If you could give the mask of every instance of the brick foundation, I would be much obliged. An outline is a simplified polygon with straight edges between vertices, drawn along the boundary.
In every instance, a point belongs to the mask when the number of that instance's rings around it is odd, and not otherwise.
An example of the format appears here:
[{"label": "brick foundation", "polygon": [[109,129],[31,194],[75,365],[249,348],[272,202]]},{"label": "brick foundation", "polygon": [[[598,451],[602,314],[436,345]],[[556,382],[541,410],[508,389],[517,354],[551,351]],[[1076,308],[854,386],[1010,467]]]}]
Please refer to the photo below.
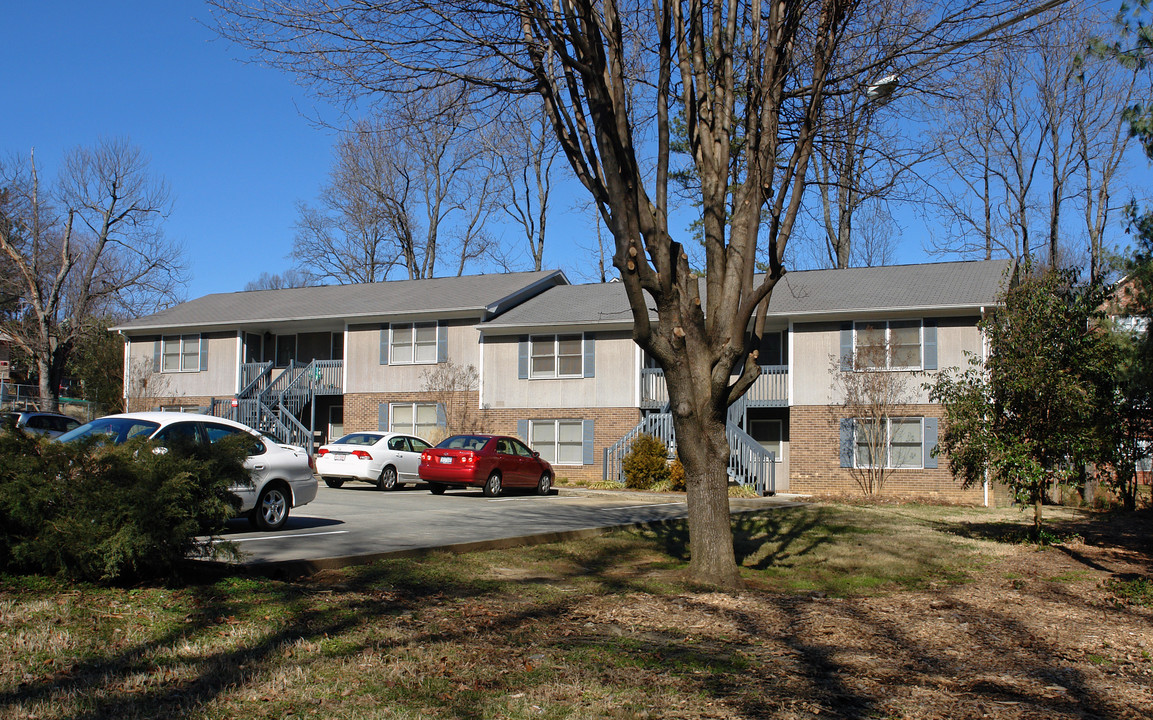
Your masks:
[{"label": "brick foundation", "polygon": [[[855,470],[840,467],[840,421],[843,411],[835,406],[794,406],[790,413],[790,492],[804,494],[862,496],[862,491],[854,477]],[[880,496],[886,497],[981,505],[984,498],[982,487],[964,489],[960,481],[955,479],[949,469],[947,456],[940,455],[937,468],[909,469],[894,469],[888,472]],[[903,409],[900,414],[909,417],[942,418],[943,412],[939,405],[917,405]],[[1000,504],[1007,501],[1002,488],[990,487],[990,504]]]}]

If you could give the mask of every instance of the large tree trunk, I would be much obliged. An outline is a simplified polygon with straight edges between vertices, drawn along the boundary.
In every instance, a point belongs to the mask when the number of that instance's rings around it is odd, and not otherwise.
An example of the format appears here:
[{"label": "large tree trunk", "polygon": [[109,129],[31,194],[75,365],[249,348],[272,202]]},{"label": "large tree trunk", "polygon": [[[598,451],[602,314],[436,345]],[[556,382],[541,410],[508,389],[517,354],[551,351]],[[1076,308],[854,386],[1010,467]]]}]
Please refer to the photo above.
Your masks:
[{"label": "large tree trunk", "polygon": [[687,494],[690,547],[690,573],[695,580],[726,587],[736,586],[740,582],[735,560],[727,489],[729,448],[725,433],[725,423],[714,418],[674,413],[674,426],[676,431],[678,454],[684,468]]}]

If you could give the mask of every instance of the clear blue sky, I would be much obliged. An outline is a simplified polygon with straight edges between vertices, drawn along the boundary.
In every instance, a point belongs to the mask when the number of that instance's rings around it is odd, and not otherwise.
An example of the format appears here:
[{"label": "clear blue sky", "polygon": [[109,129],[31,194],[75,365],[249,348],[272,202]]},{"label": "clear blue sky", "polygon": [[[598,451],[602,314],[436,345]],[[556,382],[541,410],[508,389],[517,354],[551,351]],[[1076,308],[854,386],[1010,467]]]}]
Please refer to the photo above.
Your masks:
[{"label": "clear blue sky", "polygon": [[174,213],[165,225],[166,235],[186,245],[191,275],[187,297],[240,289],[263,271],[280,272],[287,268],[297,201],[313,198],[328,169],[332,137],[309,123],[315,102],[281,72],[236,61],[238,52],[197,21],[208,18],[202,3],[147,0],[112,0],[105,2],[66,0],[62,2],[7,2],[4,9],[4,40],[0,44],[4,109],[0,113],[0,153],[26,155],[33,147],[43,178],[55,177],[55,165],[69,149],[107,137],[127,137],[151,157],[151,169],[170,183],[175,199]]}]

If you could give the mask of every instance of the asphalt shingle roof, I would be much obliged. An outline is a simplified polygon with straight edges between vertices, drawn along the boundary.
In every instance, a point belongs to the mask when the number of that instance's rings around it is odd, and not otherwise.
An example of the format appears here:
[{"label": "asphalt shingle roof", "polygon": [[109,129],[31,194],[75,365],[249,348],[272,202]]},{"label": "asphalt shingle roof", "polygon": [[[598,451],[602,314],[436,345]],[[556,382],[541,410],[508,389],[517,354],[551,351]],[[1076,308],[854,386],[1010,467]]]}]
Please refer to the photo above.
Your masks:
[{"label": "asphalt shingle roof", "polygon": [[557,270],[400,281],[213,294],[191,300],[155,314],[139,318],[112,328],[126,332],[185,327],[219,327],[270,322],[325,319],[365,320],[410,314],[442,315],[475,313],[479,319],[490,310],[503,310],[503,304],[523,293],[532,294],[557,283],[568,284],[563,274]]},{"label": "asphalt shingle roof", "polygon": [[[789,272],[775,288],[770,301],[769,315],[794,317],[867,311],[874,312],[929,309],[964,309],[992,305],[997,299],[1012,266],[1012,260],[992,260],[845,269]],[[492,329],[534,326],[632,323],[623,284],[617,283],[555,287],[514,308],[484,325]]]}]

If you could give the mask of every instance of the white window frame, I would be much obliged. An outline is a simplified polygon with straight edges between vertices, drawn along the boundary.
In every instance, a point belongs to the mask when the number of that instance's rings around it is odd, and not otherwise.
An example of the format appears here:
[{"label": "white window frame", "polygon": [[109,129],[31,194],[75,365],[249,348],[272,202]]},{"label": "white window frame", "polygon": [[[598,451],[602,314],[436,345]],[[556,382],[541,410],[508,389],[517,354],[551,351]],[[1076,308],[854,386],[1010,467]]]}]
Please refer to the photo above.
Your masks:
[{"label": "white window frame", "polygon": [[[440,326],[435,320],[431,322],[389,323],[389,363],[400,365],[425,365],[437,363]],[[422,343],[417,341],[417,328],[434,328],[433,338],[431,343],[426,342]],[[408,328],[411,332],[410,339],[405,345],[398,345],[396,337],[396,329]],[[431,347],[432,356],[430,360],[419,359],[417,349]],[[396,351],[398,347],[405,347],[411,355],[409,360],[398,360]]]},{"label": "white window frame", "polygon": [[[161,372],[200,372],[200,360],[203,347],[203,339],[200,333],[193,334],[161,336],[161,349],[160,368]],[[190,354],[185,345],[193,338],[196,340],[196,346],[195,361],[189,367],[185,362],[186,356]],[[168,358],[174,355],[176,359],[176,368],[168,367]],[[176,341],[177,351],[173,353],[168,351],[168,343]]]},{"label": "white window frame", "polygon": [[[584,466],[584,423],[583,419],[562,418],[560,419],[535,419],[529,421],[528,436],[528,443],[531,448],[538,453],[551,464],[562,466]],[[561,424],[574,425],[578,431],[577,435],[578,439],[575,444],[577,461],[573,462],[561,462],[560,457],[560,450],[562,446],[560,428]],[[551,425],[553,429],[552,447],[548,448],[535,440],[535,434],[537,427]]]},{"label": "white window frame", "polygon": [[[529,337],[528,358],[529,368],[528,379],[583,378],[584,374],[585,336],[582,332],[562,334],[534,335]],[[560,343],[562,339],[569,340],[579,338],[580,348],[576,356],[579,362],[579,366],[575,373],[560,373],[560,361],[562,357],[574,357],[570,355],[560,355]],[[551,357],[553,368],[551,372],[538,372],[535,367],[534,359],[539,358]],[[538,344],[543,349],[551,342],[551,352],[536,354]]]},{"label": "white window frame", "polygon": [[[859,371],[921,371],[924,367],[924,322],[920,319],[893,319],[895,320],[857,321],[853,323],[853,359],[858,358],[859,334],[870,328],[878,330],[884,325],[884,340],[886,351],[885,366],[865,366],[855,361],[854,364]],[[902,366],[893,365],[893,324],[905,324],[911,327],[915,325],[917,331],[918,365]]]},{"label": "white window frame", "polygon": [[[440,427],[438,420],[440,415],[438,410],[440,403],[434,402],[398,402],[389,404],[388,428],[390,432],[401,433],[408,435],[412,435],[422,438],[426,437],[431,433],[420,430],[423,426],[433,429]],[[418,416],[417,407],[433,407],[433,424],[429,426],[421,425],[417,423]],[[410,408],[412,413],[412,422],[405,426],[396,426],[396,409],[400,407]]]},{"label": "white window frame", "polygon": [[[925,425],[923,417],[907,417],[902,416],[885,418],[885,437],[884,450],[885,458],[883,468],[895,470],[913,470],[924,469],[925,437]],[[892,425],[894,421],[903,423],[915,421],[919,426],[918,459],[916,464],[902,465],[896,465],[892,464],[893,452],[893,438]],[[853,422],[853,466],[857,469],[874,469],[878,466],[862,464],[859,449],[860,448],[859,435],[864,425],[873,421],[862,419],[858,419]]]}]

